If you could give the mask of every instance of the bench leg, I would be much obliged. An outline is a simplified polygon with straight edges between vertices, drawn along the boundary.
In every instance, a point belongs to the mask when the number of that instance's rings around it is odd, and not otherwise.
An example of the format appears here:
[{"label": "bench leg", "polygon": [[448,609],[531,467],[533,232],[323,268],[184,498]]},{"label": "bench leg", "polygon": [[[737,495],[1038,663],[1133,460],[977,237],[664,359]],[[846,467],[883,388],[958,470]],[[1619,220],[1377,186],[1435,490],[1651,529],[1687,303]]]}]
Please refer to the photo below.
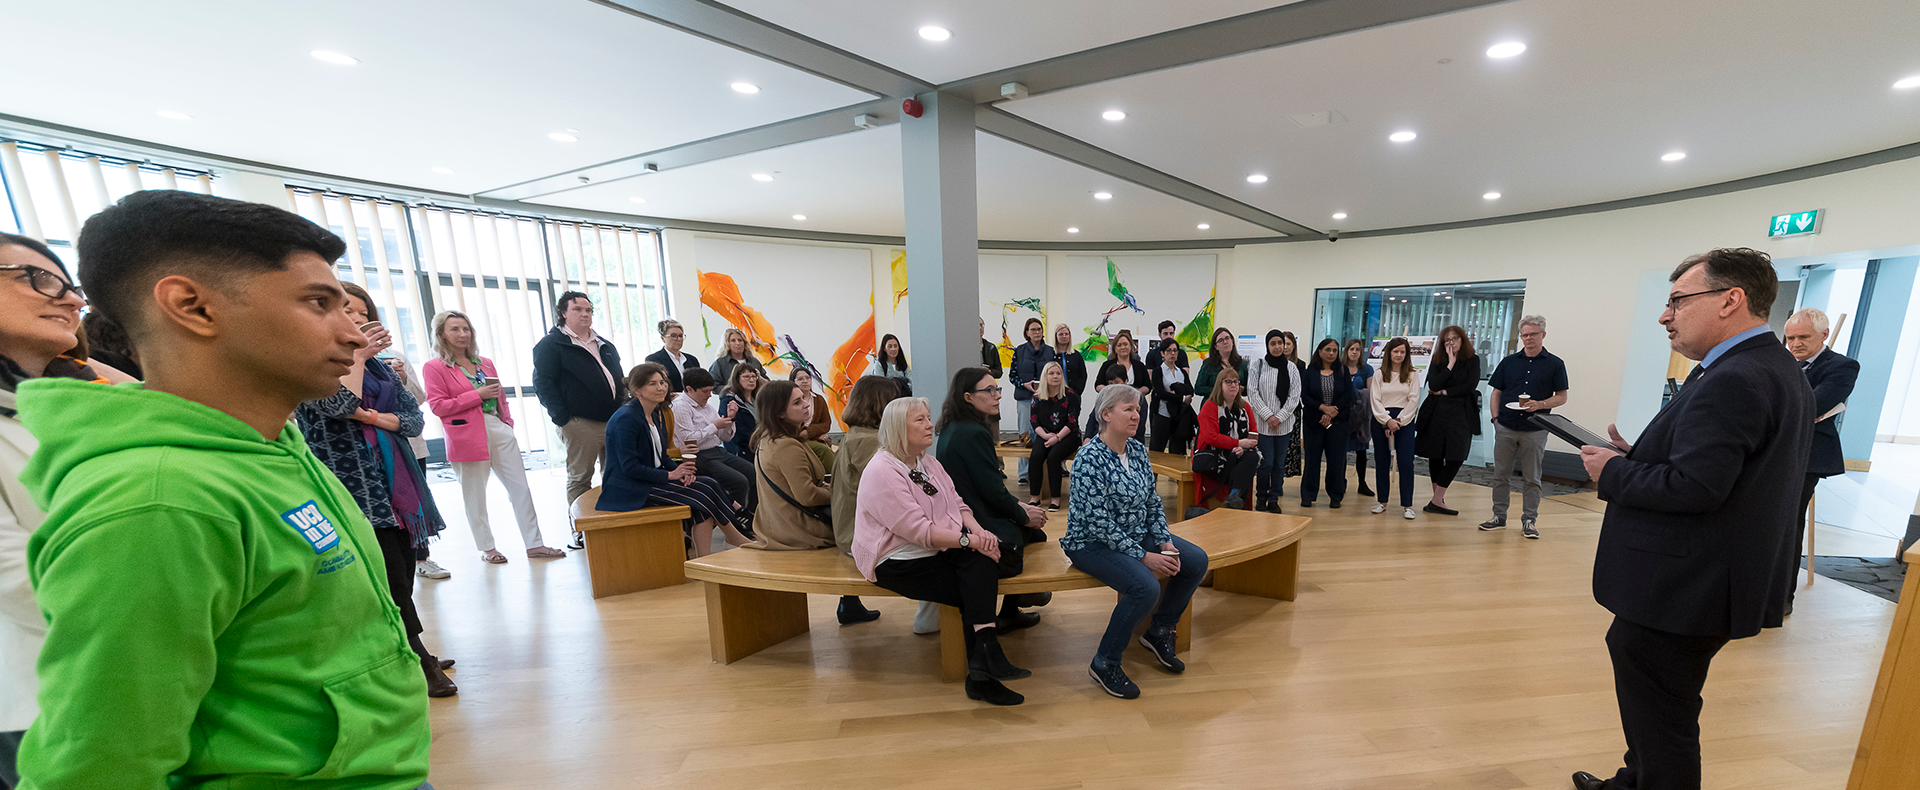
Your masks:
[{"label": "bench leg", "polygon": [[940,663],[941,681],[946,682],[958,682],[964,680],[968,672],[964,630],[966,626],[957,607],[940,605]]},{"label": "bench leg", "polygon": [[1300,543],[1297,541],[1278,550],[1261,557],[1241,563],[1213,570],[1214,590],[1290,601],[1296,599]]},{"label": "bench leg", "polygon": [[674,521],[586,531],[587,560],[593,599],[681,584],[686,581],[684,573],[685,552],[681,527]]},{"label": "bench leg", "polygon": [[715,662],[729,664],[808,631],[807,595],[803,593],[754,589],[707,582],[706,592],[711,654]]},{"label": "bench leg", "polygon": [[1176,511],[1169,523],[1176,523],[1185,520],[1187,511],[1196,505],[1196,484],[1193,480],[1177,481],[1178,494],[1176,498]]}]

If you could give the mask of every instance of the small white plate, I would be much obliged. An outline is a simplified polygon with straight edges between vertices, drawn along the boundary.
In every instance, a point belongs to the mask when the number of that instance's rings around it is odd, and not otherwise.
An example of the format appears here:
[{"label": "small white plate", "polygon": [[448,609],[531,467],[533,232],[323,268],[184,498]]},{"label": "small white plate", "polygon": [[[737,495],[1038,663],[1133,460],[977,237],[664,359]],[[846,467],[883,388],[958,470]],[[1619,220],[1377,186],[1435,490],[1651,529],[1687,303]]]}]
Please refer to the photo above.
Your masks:
[{"label": "small white plate", "polygon": [[1505,408],[1516,410],[1523,410],[1521,403],[1517,401],[1505,404]]}]

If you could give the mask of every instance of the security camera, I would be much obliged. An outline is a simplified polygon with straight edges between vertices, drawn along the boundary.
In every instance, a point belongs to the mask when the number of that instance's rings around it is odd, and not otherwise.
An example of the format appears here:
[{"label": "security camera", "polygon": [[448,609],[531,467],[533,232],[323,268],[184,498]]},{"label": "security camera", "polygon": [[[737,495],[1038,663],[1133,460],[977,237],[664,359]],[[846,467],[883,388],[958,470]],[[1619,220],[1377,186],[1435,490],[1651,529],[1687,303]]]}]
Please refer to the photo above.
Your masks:
[{"label": "security camera", "polygon": [[1339,241],[1339,235],[1338,231],[1330,231],[1327,236],[1327,240],[1331,243]]}]

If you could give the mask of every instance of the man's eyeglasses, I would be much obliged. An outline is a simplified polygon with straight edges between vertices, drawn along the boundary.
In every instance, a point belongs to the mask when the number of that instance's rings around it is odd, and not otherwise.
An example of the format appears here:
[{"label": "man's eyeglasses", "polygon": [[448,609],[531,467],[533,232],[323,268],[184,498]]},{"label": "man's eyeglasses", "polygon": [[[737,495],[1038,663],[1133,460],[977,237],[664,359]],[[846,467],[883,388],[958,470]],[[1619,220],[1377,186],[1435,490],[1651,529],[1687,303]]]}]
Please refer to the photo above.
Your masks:
[{"label": "man's eyeglasses", "polygon": [[21,264],[0,266],[0,270],[27,272],[25,279],[35,292],[53,299],[62,298],[66,293],[71,292],[84,301],[85,295],[81,287],[69,283],[52,271],[35,266]]},{"label": "man's eyeglasses", "polygon": [[1677,310],[1680,302],[1687,299],[1697,296],[1723,292],[1733,290],[1730,288],[1722,288],[1672,296],[1667,300],[1666,305],[1667,310]]},{"label": "man's eyeglasses", "polygon": [[919,469],[909,470],[909,478],[921,487],[924,493],[929,496],[933,496],[939,494],[939,489],[932,484]]}]

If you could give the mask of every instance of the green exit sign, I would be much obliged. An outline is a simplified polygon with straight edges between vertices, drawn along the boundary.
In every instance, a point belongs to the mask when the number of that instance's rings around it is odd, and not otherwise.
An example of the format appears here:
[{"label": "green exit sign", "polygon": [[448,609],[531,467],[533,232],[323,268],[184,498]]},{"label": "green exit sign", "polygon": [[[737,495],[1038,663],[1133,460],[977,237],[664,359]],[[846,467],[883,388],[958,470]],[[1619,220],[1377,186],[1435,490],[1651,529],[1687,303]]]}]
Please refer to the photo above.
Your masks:
[{"label": "green exit sign", "polygon": [[1825,209],[1814,210],[1771,217],[1769,237],[1776,238],[1815,234],[1819,232]]}]

